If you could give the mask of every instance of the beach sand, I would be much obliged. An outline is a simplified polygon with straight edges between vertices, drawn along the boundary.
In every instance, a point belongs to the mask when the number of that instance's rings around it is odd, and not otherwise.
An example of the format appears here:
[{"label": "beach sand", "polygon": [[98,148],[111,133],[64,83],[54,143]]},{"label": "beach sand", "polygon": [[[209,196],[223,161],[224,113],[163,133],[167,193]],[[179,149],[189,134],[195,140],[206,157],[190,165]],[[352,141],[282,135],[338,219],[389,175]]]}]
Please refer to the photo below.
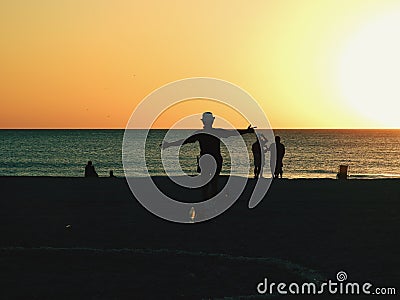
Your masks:
[{"label": "beach sand", "polygon": [[[394,286],[399,292],[400,242],[400,179],[342,181],[326,179],[299,179],[274,181],[264,200],[254,210],[247,207],[248,198],[255,181],[251,179],[242,197],[227,211],[213,220],[194,224],[179,224],[163,220],[151,214],[134,199],[124,178],[94,178],[0,177],[0,253],[1,299],[137,299],[152,298],[165,299],[188,298],[192,299],[233,297],[257,295],[256,285],[266,277],[272,282],[321,282],[328,279],[335,280],[337,272],[345,271],[350,282],[370,282],[377,286]],[[160,182],[169,185],[167,178],[155,178]]]}]

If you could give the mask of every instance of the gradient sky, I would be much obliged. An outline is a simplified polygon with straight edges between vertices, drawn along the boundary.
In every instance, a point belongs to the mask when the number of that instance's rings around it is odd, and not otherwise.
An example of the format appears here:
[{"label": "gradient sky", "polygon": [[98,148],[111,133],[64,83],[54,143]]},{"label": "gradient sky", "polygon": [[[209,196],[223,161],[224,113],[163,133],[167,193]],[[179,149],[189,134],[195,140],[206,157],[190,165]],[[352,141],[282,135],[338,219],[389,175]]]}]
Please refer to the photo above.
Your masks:
[{"label": "gradient sky", "polygon": [[[370,128],[389,127],[400,128],[400,119],[396,114],[400,109],[400,94],[397,81],[400,77],[400,44],[398,40],[400,31],[400,2],[396,0],[363,0],[223,1],[156,1],[48,0],[26,1],[15,0],[0,2],[0,128],[124,128],[135,107],[145,96],[166,83],[189,77],[214,77],[226,80],[238,85],[250,93],[261,105],[274,128]],[[157,120],[155,127],[169,127],[187,114],[211,111],[229,120],[230,113],[206,100],[203,104],[179,105],[170,109]],[[240,128],[247,122],[234,115],[232,123]]]}]

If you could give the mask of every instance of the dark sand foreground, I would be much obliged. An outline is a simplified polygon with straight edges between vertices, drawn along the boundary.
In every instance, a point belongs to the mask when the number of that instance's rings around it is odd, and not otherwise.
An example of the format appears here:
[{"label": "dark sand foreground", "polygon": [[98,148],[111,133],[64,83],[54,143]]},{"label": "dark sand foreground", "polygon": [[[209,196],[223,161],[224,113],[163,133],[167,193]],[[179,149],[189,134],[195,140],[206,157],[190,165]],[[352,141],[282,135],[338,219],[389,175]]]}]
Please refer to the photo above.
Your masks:
[{"label": "dark sand foreground", "polygon": [[[75,178],[4,177],[0,179],[0,285],[0,299],[165,299],[186,298],[191,299],[235,297],[257,295],[256,285],[266,277],[273,282],[321,282],[327,279],[335,280],[337,271],[345,271],[350,282],[371,282],[375,286],[399,288],[400,276],[400,180],[351,180],[342,182],[334,180],[275,180],[264,200],[254,209],[247,209],[247,200],[255,181],[251,179],[243,196],[226,212],[213,220],[197,224],[178,224],[159,219],[146,210],[134,199],[124,179],[97,178],[93,179]],[[292,295],[291,299],[309,299]],[[162,183],[167,178],[155,178]],[[337,295],[333,299],[343,299]],[[393,300],[397,296],[387,296]]]}]

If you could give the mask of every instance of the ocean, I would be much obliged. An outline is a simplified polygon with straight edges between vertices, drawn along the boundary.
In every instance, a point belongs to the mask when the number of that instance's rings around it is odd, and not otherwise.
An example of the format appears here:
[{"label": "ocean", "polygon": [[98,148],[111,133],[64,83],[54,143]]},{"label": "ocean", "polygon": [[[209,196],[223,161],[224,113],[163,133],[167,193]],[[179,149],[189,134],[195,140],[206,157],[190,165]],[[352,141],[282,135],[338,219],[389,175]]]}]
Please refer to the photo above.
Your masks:
[{"label": "ocean", "polygon": [[[339,165],[344,164],[349,166],[350,178],[400,178],[400,130],[370,130],[280,129],[274,130],[274,134],[281,136],[281,140],[286,148],[286,154],[284,160],[284,178],[335,178]],[[88,160],[92,160],[99,176],[108,176],[109,170],[113,170],[116,176],[124,176],[122,161],[122,145],[124,130],[0,130],[0,176],[57,176],[80,177],[84,175],[84,168]],[[151,130],[146,143],[146,161],[150,175],[165,175],[161,158],[159,146],[167,130]],[[199,150],[197,144],[189,144],[181,147],[179,160],[181,168],[189,175],[196,174],[196,160]],[[230,160],[226,148],[223,148],[224,165],[221,174],[228,175],[230,171]],[[255,135],[248,134],[243,136],[250,153],[250,164],[252,165],[251,145],[255,140]],[[178,165],[169,165],[169,172],[173,175],[178,174]],[[145,172],[139,168],[133,170],[135,176],[145,176]],[[247,173],[248,168],[242,168],[241,176],[252,176],[252,169]],[[226,140],[234,146],[238,137],[231,137]],[[143,130],[137,130],[135,134],[139,137],[143,136]],[[131,152],[136,152],[133,142]],[[180,131],[176,130],[175,136],[179,136]],[[246,153],[237,153],[244,157]],[[270,163],[267,157],[266,164]]]}]

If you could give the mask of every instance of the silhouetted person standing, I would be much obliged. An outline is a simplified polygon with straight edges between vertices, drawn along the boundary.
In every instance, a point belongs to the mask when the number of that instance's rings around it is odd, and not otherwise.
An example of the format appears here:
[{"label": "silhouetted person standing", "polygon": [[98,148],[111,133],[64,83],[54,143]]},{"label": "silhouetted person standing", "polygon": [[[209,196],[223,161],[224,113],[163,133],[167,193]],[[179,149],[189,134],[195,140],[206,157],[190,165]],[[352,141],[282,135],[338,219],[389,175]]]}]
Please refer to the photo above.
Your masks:
[{"label": "silhouetted person standing", "polygon": [[110,170],[109,173],[109,177],[112,178],[116,178],[116,177],[113,172],[113,170]]},{"label": "silhouetted person standing", "polygon": [[[271,152],[271,159],[275,156],[276,158],[276,162],[273,177],[278,179],[279,175],[282,179],[283,174],[283,158],[285,154],[285,146],[280,142],[280,138],[279,136],[275,136],[275,143],[271,144],[270,148],[269,148]],[[273,166],[273,162],[271,161],[271,170],[272,172]]]},{"label": "silhouetted person standing", "polygon": [[[203,191],[205,199],[215,196],[218,191],[218,177],[221,171],[223,162],[220,146],[221,140],[219,139],[249,133],[254,133],[254,129],[250,126],[246,129],[242,130],[229,130],[218,128],[213,128],[212,126],[215,118],[211,112],[206,112],[202,114],[203,129],[197,131],[191,136],[186,139],[179,140],[174,142],[165,142],[161,145],[163,149],[173,146],[178,146],[190,143],[199,142],[200,150],[200,157],[207,154],[212,156],[215,160],[216,164],[216,171],[209,183],[204,186]],[[206,172],[208,170],[202,170]]]},{"label": "silhouetted person standing", "polygon": [[254,178],[257,178],[262,177],[263,172],[263,168],[264,166],[262,156],[264,156],[265,151],[265,145],[267,141],[267,139],[262,135],[258,136],[256,142],[252,144],[252,150],[254,162]]},{"label": "silhouetted person standing", "polygon": [[88,161],[87,165],[85,167],[85,177],[98,177],[98,175],[92,163],[92,161]]}]

